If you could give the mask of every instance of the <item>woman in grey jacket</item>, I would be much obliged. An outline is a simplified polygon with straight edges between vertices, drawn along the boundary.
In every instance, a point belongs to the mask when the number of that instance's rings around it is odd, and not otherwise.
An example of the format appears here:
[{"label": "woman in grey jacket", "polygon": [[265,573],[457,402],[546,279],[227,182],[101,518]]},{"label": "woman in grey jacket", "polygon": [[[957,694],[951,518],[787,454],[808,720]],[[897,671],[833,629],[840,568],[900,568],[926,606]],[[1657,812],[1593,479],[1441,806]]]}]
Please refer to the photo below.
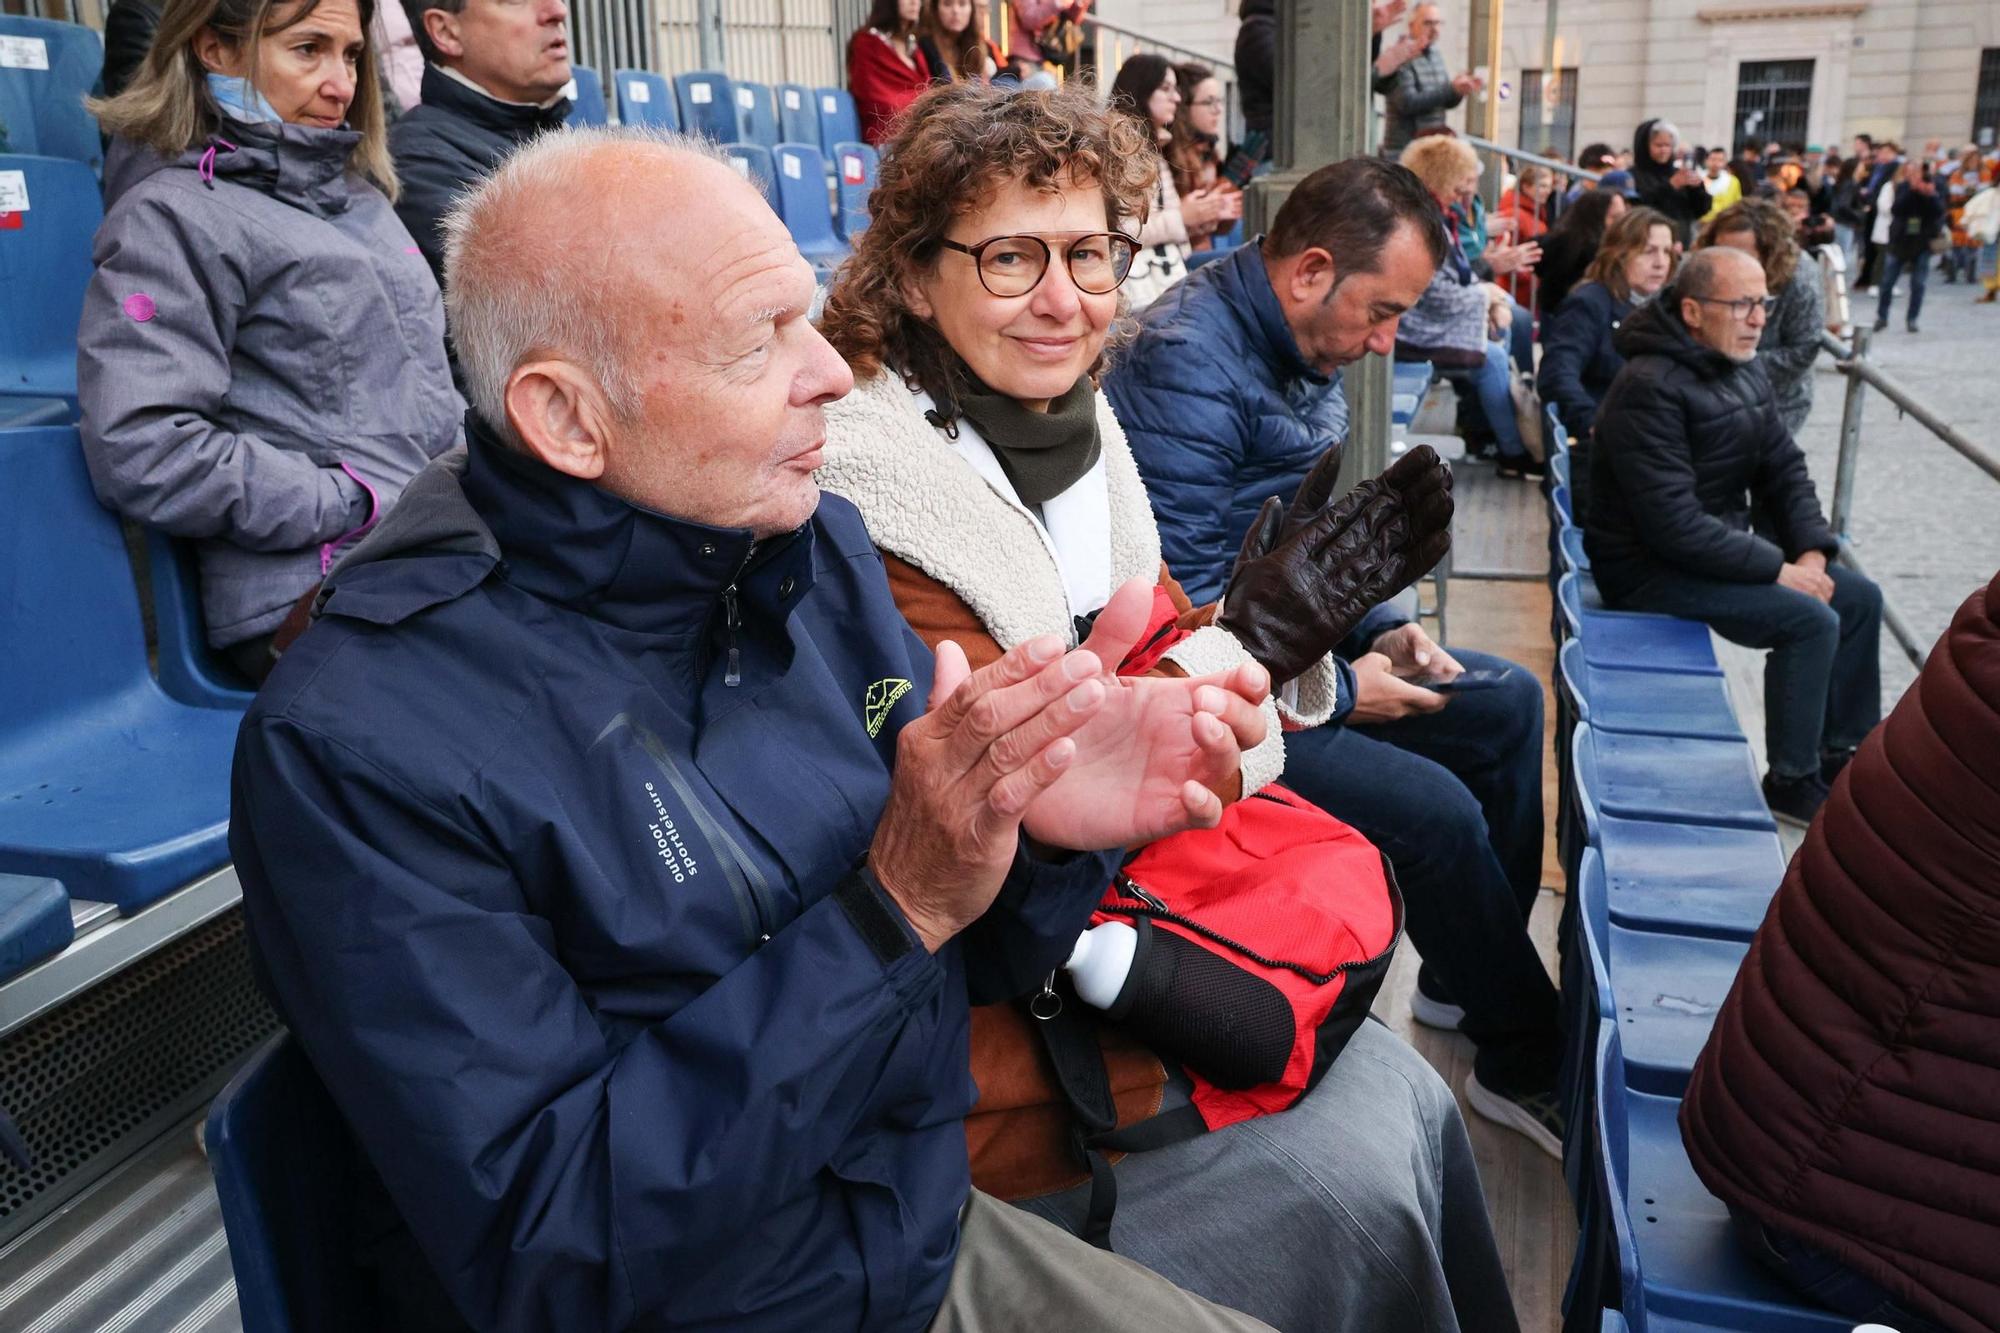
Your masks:
[{"label": "woman in grey jacket", "polygon": [[97,266],[79,326],[79,385],[85,454],[99,498],[130,519],[197,542],[208,640],[255,680],[269,671],[273,633],[344,548],[372,525],[419,469],[458,440],[463,410],[445,360],[442,300],[430,270],[390,206],[397,185],[386,149],[380,95],[365,37],[375,0],[169,0],[148,59],[122,95],[92,105],[106,131],[125,140],[127,170],[116,177],[93,251]]},{"label": "woman in grey jacket", "polygon": [[1722,244],[1753,255],[1764,268],[1768,293],[1777,299],[1759,343],[1758,356],[1766,368],[1786,430],[1796,439],[1812,407],[1812,373],[1825,323],[1824,279],[1817,260],[1798,246],[1794,224],[1777,204],[1759,198],[1735,203],[1709,219],[1700,234],[1697,249]]}]

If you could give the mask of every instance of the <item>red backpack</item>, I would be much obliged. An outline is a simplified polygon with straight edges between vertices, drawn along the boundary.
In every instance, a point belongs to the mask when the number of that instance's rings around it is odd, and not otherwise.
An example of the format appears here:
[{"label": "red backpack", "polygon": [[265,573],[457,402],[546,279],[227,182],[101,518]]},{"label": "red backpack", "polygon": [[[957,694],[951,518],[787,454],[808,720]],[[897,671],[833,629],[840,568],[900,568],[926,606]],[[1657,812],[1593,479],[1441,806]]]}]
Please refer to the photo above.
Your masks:
[{"label": "red backpack", "polygon": [[[1096,1011],[1083,1004],[1059,972],[1029,1006],[1077,1122],[1073,1141],[1091,1168],[1093,1194],[1085,1238],[1106,1245],[1116,1189],[1105,1154],[1154,1148],[1292,1106],[1322,1078],[1371,1008],[1402,930],[1403,905],[1387,858],[1360,833],[1289,791],[1274,784],[1228,806],[1217,828],[1186,831],[1145,846],[1115,877],[1091,922],[1125,921],[1141,933],[1139,960],[1112,1010]],[[1094,1015],[1120,1024],[1185,1070],[1193,1088],[1189,1104],[1118,1131],[1103,1059],[1089,1022]],[[1156,624],[1120,669],[1132,675],[1149,669],[1179,635]]]}]

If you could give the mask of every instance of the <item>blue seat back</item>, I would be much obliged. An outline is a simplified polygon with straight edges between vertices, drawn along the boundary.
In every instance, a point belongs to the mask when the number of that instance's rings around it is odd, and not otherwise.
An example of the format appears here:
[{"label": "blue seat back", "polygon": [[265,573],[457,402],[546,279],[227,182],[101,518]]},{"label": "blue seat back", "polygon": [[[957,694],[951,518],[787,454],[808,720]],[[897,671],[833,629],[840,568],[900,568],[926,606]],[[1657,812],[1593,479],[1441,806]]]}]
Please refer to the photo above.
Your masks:
[{"label": "blue seat back", "polygon": [[1615,1261],[1618,1306],[1631,1328],[1642,1331],[1646,1326],[1643,1272],[1628,1208],[1630,1169],[1629,1115],[1621,1038],[1615,1017],[1608,1017],[1599,1023],[1596,1051],[1597,1077],[1593,1110],[1593,1130],[1597,1142],[1594,1220],[1607,1231]]},{"label": "blue seat back", "polygon": [[1557,405],[1549,402],[1544,410],[1548,428],[1548,437],[1552,452],[1567,452],[1571,446],[1570,437],[1560,417]]},{"label": "blue seat back", "polygon": [[25,195],[28,207],[0,225],[0,394],[74,399],[76,394],[76,339],[84,296],[92,274],[92,239],[102,219],[101,191],[90,168],[78,162],[49,157],[0,155],[0,194]]},{"label": "blue seat back", "polygon": [[1559,523],[1564,526],[1574,525],[1574,517],[1570,490],[1565,482],[1558,481],[1550,490],[1550,503]]},{"label": "blue seat back", "polygon": [[358,1153],[343,1119],[294,1038],[282,1034],[255,1054],[210,1106],[203,1137],[221,1208],[245,1333],[285,1333],[387,1327],[371,1300],[373,1286],[354,1265],[353,1181]]},{"label": "blue seat back", "polygon": [[68,894],[62,882],[53,878],[0,873],[0,982],[63,950],[73,940],[73,927]]},{"label": "blue seat back", "polygon": [[583,127],[604,126],[608,121],[607,105],[601,79],[597,71],[590,67],[573,65],[572,76],[576,86],[575,100],[567,123]]},{"label": "blue seat back", "polygon": [[14,498],[6,522],[0,522],[0,741],[61,721],[80,705],[102,700],[146,679],[145,653],[136,591],[119,523],[94,497],[75,427],[36,427],[0,433],[0,494]]},{"label": "blue seat back", "polygon": [[1547,467],[1549,474],[1557,484],[1567,489],[1571,486],[1571,459],[1568,453],[1565,451],[1553,453],[1548,460]]},{"label": "blue seat back", "polygon": [[719,144],[734,143],[738,138],[738,118],[731,81],[725,74],[709,71],[692,71],[676,75],[673,82],[679,109],[680,124],[687,133],[701,135]]},{"label": "blue seat back", "polygon": [[1600,846],[1601,785],[1598,776],[1597,759],[1592,728],[1580,722],[1574,729],[1571,739],[1569,778],[1572,787],[1574,808],[1581,818],[1586,845]]},{"label": "blue seat back", "polygon": [[736,142],[759,145],[768,149],[781,141],[777,111],[772,89],[764,83],[748,81],[736,81],[733,87],[738,130]]},{"label": "blue seat back", "polygon": [[0,152],[65,158],[85,165],[94,172],[102,170],[102,143],[96,123],[82,102],[98,88],[103,64],[103,43],[98,33],[81,25],[0,14],[0,49],[8,54],[0,63]]},{"label": "blue seat back", "polygon": [[740,174],[757,185],[774,212],[779,208],[772,153],[768,148],[757,144],[737,143],[725,146],[724,150]]},{"label": "blue seat back", "polygon": [[831,153],[837,144],[859,141],[861,136],[857,110],[852,96],[846,90],[834,87],[821,87],[814,91],[815,112],[817,119],[817,141],[824,151]]},{"label": "blue seat back", "polygon": [[1591,564],[1584,541],[1582,529],[1572,525],[1563,527],[1558,538],[1561,554],[1567,572],[1590,571]]},{"label": "blue seat back", "polygon": [[161,688],[170,698],[195,707],[246,710],[254,696],[254,687],[208,645],[199,592],[199,580],[191,543],[174,539],[157,530],[147,531],[149,573],[158,639],[157,672]]},{"label": "blue seat back", "polygon": [[662,76],[645,71],[626,69],[614,70],[614,85],[620,123],[630,126],[657,126],[673,130],[681,129],[680,114],[672,88]]},{"label": "blue seat back", "polygon": [[[794,83],[782,83],[775,86],[779,142],[818,146],[821,141],[813,91],[805,86]],[[858,133],[848,137],[859,138]]]},{"label": "blue seat back", "polygon": [[845,247],[834,230],[834,220],[826,183],[824,163],[818,148],[805,144],[784,143],[773,150],[780,215],[801,250],[808,258],[841,250]]},{"label": "blue seat back", "polygon": [[840,217],[840,232],[850,242],[866,228],[869,219],[868,204],[875,185],[879,163],[877,151],[871,146],[856,142],[840,142],[833,149]]}]

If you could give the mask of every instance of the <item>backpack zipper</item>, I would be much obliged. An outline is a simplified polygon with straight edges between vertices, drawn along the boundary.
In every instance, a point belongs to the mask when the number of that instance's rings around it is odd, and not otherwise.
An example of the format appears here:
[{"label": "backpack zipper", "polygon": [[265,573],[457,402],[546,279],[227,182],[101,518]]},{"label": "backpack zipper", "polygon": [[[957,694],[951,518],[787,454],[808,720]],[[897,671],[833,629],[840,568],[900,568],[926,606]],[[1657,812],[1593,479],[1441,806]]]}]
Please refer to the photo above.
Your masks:
[{"label": "backpack zipper", "polygon": [[[1138,908],[1120,907],[1132,915],[1148,917],[1179,926],[1233,951],[1266,968],[1289,971],[1316,984],[1326,984],[1352,970],[1370,965],[1382,956],[1347,961],[1324,973],[1296,962],[1268,957],[1175,910],[1121,870],[1112,883],[1118,894],[1142,905]],[[1400,927],[1392,937],[1387,953],[1400,937]]]}]

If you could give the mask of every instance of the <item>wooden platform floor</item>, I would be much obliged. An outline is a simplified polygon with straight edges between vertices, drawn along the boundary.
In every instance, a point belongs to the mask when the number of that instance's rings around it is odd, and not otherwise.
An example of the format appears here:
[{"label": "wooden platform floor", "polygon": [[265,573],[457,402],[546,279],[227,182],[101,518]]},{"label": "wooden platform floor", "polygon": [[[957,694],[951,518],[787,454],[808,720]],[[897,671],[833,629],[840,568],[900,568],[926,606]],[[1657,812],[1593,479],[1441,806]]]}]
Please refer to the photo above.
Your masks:
[{"label": "wooden platform floor", "polygon": [[[1430,1061],[1456,1093],[1470,1133],[1503,1263],[1508,1273],[1516,1312],[1524,1333],[1552,1333],[1560,1326],[1560,1306],[1578,1234],[1559,1164],[1517,1134],[1484,1121],[1468,1108],[1462,1089],[1471,1065],[1472,1043],[1457,1035],[1425,1028],[1411,1019],[1409,1002],[1421,958],[1405,940],[1375,1005],[1375,1013]],[[1557,789],[1553,761],[1553,647],[1549,635],[1550,597],[1542,581],[1504,582],[1455,578],[1449,586],[1450,642],[1504,656],[1530,670],[1543,682],[1549,734],[1544,748],[1544,802],[1547,813],[1543,892],[1529,927],[1552,977],[1556,974],[1555,949],[1561,879],[1553,835]],[[1495,482],[1537,495],[1533,486]]]}]

